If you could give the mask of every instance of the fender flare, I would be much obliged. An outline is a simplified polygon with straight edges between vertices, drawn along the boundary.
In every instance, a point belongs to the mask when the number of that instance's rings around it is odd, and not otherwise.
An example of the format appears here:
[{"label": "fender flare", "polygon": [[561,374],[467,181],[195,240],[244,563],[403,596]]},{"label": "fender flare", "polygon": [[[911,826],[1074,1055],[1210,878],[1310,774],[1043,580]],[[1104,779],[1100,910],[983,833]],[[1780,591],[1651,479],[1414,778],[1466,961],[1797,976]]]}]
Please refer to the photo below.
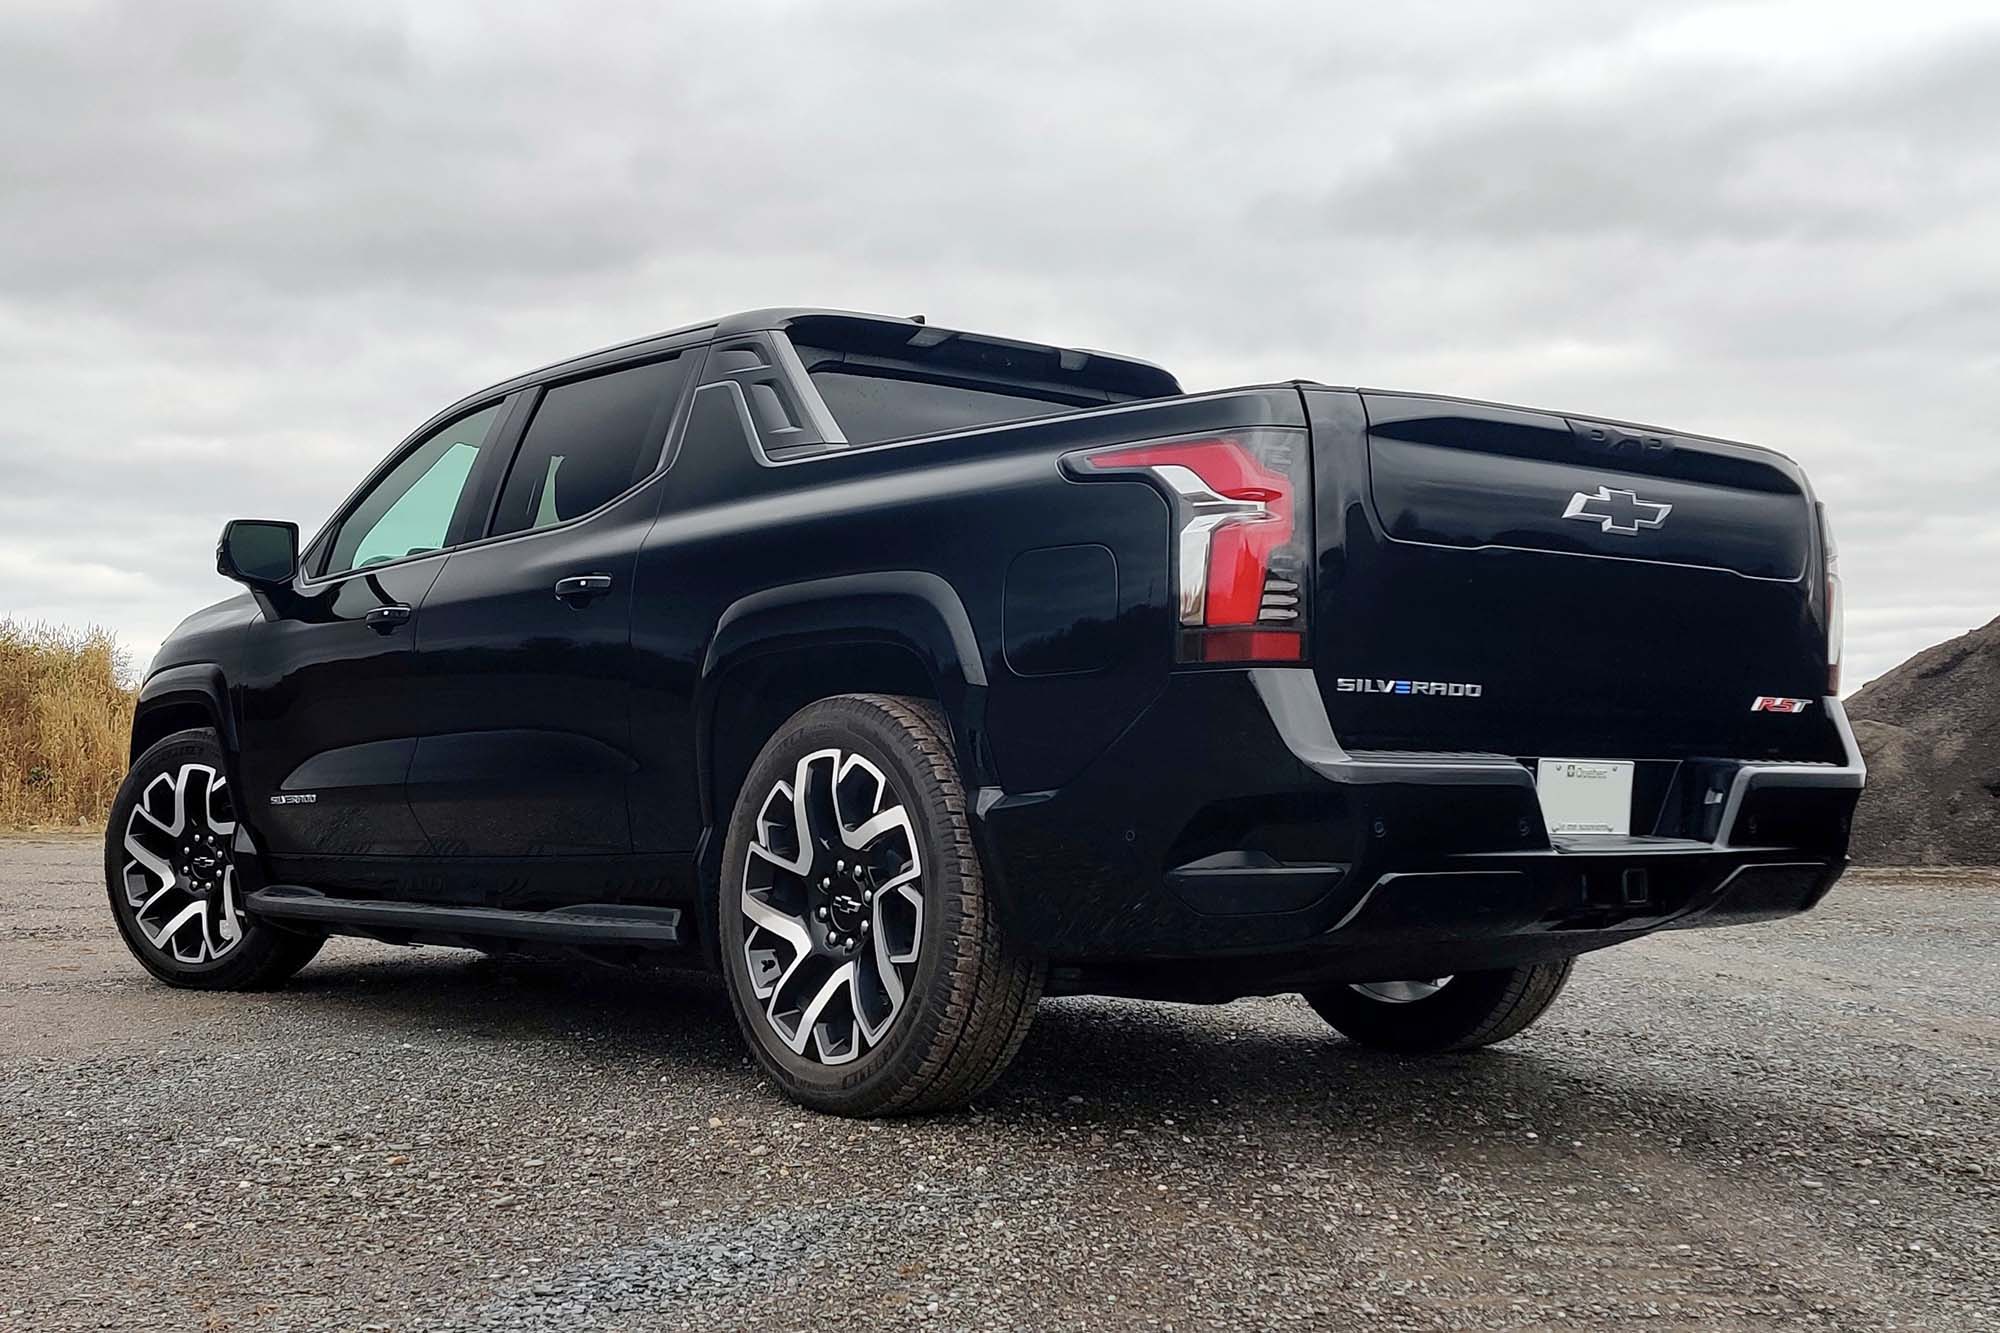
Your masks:
[{"label": "fender flare", "polygon": [[193,704],[203,707],[210,715],[219,732],[226,752],[233,756],[237,749],[237,735],[233,716],[229,707],[227,686],[221,667],[212,663],[193,663],[163,669],[148,676],[139,689],[135,705],[133,731],[134,739],[139,733],[139,724],[149,713],[162,707]]},{"label": "fender flare", "polygon": [[923,571],[893,570],[830,577],[771,587],[739,598],[720,615],[701,665],[695,699],[697,763],[705,784],[713,749],[711,729],[719,685],[733,669],[757,657],[823,643],[889,643],[908,649],[921,661],[938,688],[941,703],[961,745],[975,732],[988,677],[970,617],[955,589],[939,575]]},{"label": "fender flare", "polygon": [[722,613],[704,658],[702,676],[705,682],[762,639],[803,626],[887,631],[925,650],[927,662],[941,677],[954,676],[971,685],[985,687],[987,678],[976,635],[961,598],[941,576],[923,571],[900,570],[845,575],[776,586],[739,598]]}]

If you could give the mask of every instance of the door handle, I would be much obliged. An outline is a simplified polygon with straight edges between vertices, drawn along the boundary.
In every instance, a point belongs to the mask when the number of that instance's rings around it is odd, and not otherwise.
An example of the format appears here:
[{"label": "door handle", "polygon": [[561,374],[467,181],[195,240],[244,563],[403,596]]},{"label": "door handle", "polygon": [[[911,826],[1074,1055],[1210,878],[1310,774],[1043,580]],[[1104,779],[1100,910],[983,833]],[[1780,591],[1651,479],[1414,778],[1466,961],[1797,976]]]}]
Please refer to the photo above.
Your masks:
[{"label": "door handle", "polygon": [[593,598],[606,592],[612,587],[613,578],[606,574],[591,574],[565,577],[557,581],[553,589],[557,599],[575,606],[581,606]]},{"label": "door handle", "polygon": [[371,628],[382,634],[391,633],[412,618],[412,608],[406,604],[390,604],[369,609],[364,618],[365,623]]}]

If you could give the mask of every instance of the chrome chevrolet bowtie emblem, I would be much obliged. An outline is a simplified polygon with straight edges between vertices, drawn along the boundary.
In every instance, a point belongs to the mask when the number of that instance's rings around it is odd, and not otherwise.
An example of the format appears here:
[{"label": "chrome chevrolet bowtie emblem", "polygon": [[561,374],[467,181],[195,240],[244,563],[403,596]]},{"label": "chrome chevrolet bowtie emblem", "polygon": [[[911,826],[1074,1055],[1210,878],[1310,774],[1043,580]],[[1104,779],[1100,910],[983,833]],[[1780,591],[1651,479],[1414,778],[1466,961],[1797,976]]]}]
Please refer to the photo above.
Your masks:
[{"label": "chrome chevrolet bowtie emblem", "polygon": [[1642,528],[1660,528],[1674,507],[1668,503],[1642,500],[1633,491],[1600,486],[1594,494],[1579,491],[1573,494],[1563,514],[1564,518],[1598,522],[1602,532],[1634,535]]}]

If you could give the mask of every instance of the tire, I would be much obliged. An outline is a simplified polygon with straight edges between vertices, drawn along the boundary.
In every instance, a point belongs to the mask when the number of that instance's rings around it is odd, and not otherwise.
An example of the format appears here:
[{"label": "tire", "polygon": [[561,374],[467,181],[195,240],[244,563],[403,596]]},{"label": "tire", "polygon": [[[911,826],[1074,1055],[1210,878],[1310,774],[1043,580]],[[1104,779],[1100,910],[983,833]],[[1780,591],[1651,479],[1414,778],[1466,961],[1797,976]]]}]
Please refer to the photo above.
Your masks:
[{"label": "tire", "polygon": [[788,1097],[814,1110],[859,1117],[926,1113],[963,1106],[991,1085],[1012,1061],[1032,1023],[1046,968],[1021,956],[999,931],[944,720],[930,703],[891,695],[845,695],[816,702],[795,715],[765,745],[738,794],[726,837],[717,916],[722,963],[732,1007],[758,1065]]},{"label": "tire", "polygon": [[325,936],[290,932],[255,919],[242,910],[238,869],[232,846],[235,824],[224,751],[214,729],[200,728],[176,732],[153,745],[133,764],[114,801],[106,833],[105,860],[106,882],[113,918],[128,948],[147,971],[170,986],[205,990],[258,990],[278,985],[304,967],[321,949]]},{"label": "tire", "polygon": [[[1539,1019],[1557,997],[1571,974],[1573,959],[1456,975],[1422,994],[1435,983],[1377,983],[1378,989],[1339,983],[1305,994],[1304,998],[1325,1021],[1353,1042],[1376,1049],[1409,1054],[1461,1051],[1489,1045],[1512,1037]],[[1384,994],[1418,994],[1418,998],[1380,998]]]}]

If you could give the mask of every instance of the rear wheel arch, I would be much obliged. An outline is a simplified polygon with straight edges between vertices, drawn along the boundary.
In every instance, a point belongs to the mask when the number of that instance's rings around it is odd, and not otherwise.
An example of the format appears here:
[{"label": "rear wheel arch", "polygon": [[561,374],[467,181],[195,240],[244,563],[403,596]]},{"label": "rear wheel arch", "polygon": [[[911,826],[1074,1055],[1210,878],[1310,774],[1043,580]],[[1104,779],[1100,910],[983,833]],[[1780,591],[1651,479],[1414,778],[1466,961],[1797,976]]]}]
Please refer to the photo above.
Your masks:
[{"label": "rear wheel arch", "polygon": [[[707,689],[698,735],[704,832],[697,859],[701,891],[696,901],[700,938],[712,947],[720,937],[713,911],[716,887],[720,882],[723,845],[740,787],[767,743],[797,714],[821,700],[856,694],[889,695],[943,705],[936,682],[917,653],[904,643],[861,637],[830,637],[785,643],[739,659]],[[963,748],[960,728],[953,726],[955,748]]]},{"label": "rear wheel arch", "polygon": [[743,779],[765,743],[794,715],[818,700],[849,694],[886,694],[942,702],[938,683],[922,658],[906,644],[891,640],[828,636],[807,641],[795,641],[740,659],[711,687],[705,712],[704,822],[716,826],[726,822]]},{"label": "rear wheel arch", "polygon": [[987,676],[979,645],[963,603],[945,579],[923,571],[882,571],[782,585],[740,598],[722,614],[704,659],[696,694],[695,737],[705,825],[712,829],[726,822],[737,785],[766,740],[798,710],[819,699],[847,693],[883,693],[935,700],[946,717],[968,786],[989,769],[980,736]]},{"label": "rear wheel arch", "polygon": [[967,788],[981,785],[993,768],[983,732],[986,674],[964,605],[941,577],[914,571],[892,571],[787,584],[738,600],[722,616],[703,663],[695,694],[694,733],[703,836],[698,856],[702,939],[717,939],[710,907],[718,881],[722,846],[739,787],[767,741],[798,712],[820,700],[850,694],[882,694],[933,702],[944,717]]}]

